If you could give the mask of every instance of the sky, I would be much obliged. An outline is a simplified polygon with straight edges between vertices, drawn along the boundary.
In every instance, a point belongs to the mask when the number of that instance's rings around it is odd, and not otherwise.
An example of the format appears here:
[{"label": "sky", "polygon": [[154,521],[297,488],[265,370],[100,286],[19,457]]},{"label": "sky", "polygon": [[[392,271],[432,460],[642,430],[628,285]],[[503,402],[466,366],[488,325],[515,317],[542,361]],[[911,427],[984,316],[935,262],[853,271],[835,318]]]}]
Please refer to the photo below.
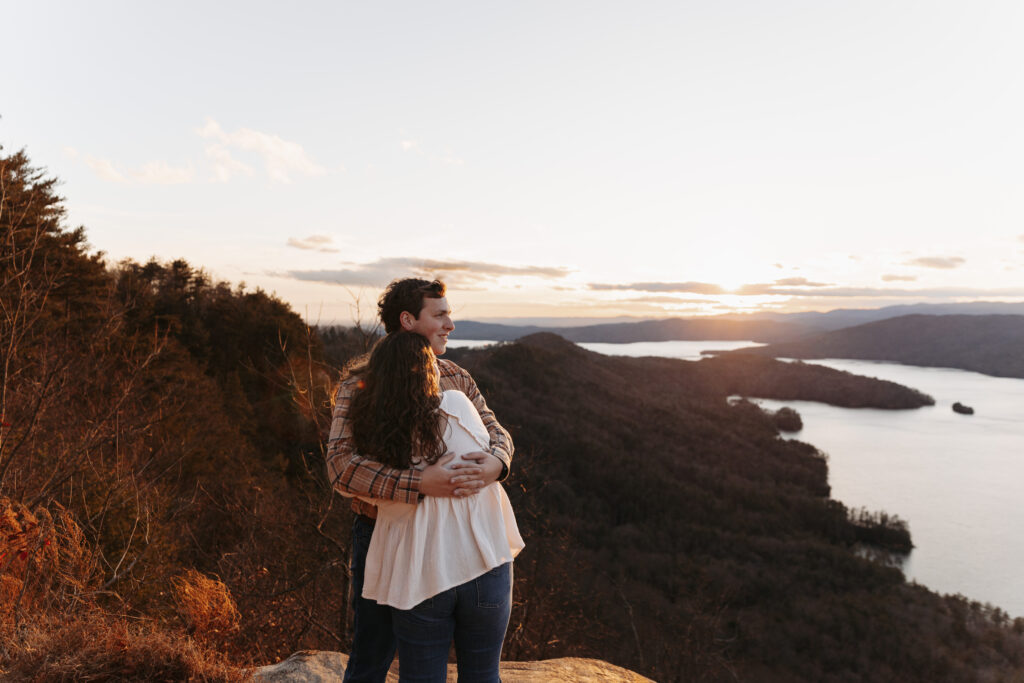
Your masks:
[{"label": "sky", "polygon": [[0,142],[6,154],[24,148],[33,162],[61,180],[70,226],[85,225],[90,244],[110,262],[184,259],[217,279],[274,292],[312,322],[342,324],[372,315],[380,288],[396,276],[442,277],[458,319],[658,317],[875,307],[909,302],[1024,301],[1024,2],[809,0],[454,2],[17,2],[0,0],[0,39],[7,62],[0,75]]}]

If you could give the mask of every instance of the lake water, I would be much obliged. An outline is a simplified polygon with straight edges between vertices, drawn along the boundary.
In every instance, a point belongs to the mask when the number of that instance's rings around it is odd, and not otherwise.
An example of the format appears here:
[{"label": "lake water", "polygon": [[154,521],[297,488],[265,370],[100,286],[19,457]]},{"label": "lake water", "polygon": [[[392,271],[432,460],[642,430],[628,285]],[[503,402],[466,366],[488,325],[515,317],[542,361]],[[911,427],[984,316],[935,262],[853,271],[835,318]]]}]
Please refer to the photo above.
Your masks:
[{"label": "lake water", "polygon": [[[762,345],[754,342],[745,341],[666,341],[664,342],[608,343],[596,343],[586,342],[577,344],[589,350],[608,355],[618,355],[634,357],[649,356],[659,356],[691,360],[699,360],[702,356],[702,352],[709,350],[726,351],[741,348]],[[451,339],[448,345],[453,348],[478,348],[497,343],[493,341]]]},{"label": "lake water", "polygon": [[[864,507],[895,514],[909,523],[915,548],[903,566],[907,577],[941,593],[955,593],[1000,607],[1014,617],[1024,617],[1024,405],[1024,380],[1000,378],[946,368],[924,368],[877,362],[837,359],[812,362],[855,373],[894,381],[930,394],[936,401],[936,406],[904,411],[841,408],[805,401],[759,401],[772,410],[787,404],[800,412],[805,428],[793,437],[812,444],[828,455],[832,496],[852,508]],[[674,342],[629,344],[581,344],[591,350],[614,355],[649,355],[697,359],[701,350],[735,348],[752,345],[744,342]],[[956,400],[976,409],[973,416],[956,415],[950,408]]]}]

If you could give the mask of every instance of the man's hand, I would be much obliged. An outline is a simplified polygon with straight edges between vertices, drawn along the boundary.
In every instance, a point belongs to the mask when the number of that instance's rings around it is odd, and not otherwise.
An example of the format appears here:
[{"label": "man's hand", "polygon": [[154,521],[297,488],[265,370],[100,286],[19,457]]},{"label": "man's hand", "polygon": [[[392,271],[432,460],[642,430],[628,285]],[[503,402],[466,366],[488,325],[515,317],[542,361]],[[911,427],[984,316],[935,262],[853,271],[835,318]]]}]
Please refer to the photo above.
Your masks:
[{"label": "man's hand", "polygon": [[[475,494],[487,484],[497,478],[493,477],[485,481],[485,468],[473,463],[459,463],[448,469],[445,465],[455,457],[454,452],[446,455],[433,464],[428,466],[422,471],[419,490],[421,494],[439,497],[462,497]],[[497,459],[487,454],[482,454],[493,460]],[[498,474],[500,475],[501,467],[499,461],[498,466]]]},{"label": "man's hand", "polygon": [[[497,481],[503,470],[503,463],[495,456],[489,453],[481,451],[475,452],[463,455],[461,459],[475,462],[480,471],[479,479],[483,482],[480,487],[481,488]],[[457,465],[454,467],[472,467],[468,463],[464,465]]]}]

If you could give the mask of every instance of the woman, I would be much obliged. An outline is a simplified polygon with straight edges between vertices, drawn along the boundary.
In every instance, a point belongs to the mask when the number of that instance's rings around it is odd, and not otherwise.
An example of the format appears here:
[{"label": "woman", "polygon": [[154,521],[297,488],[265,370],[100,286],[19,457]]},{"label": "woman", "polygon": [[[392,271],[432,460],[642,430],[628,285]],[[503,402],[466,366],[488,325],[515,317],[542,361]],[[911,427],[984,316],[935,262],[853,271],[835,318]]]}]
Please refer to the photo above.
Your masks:
[{"label": "woman", "polygon": [[[497,682],[501,648],[511,609],[511,560],[524,547],[507,495],[501,485],[492,485],[465,499],[425,497],[417,505],[377,500],[378,515],[366,563],[363,597],[394,607],[393,622],[398,646],[401,681],[446,681],[448,651],[454,639],[460,680]],[[462,391],[439,391],[437,362],[427,340],[414,332],[392,332],[377,343],[361,373],[361,387],[352,400],[350,414],[356,451],[398,469],[423,468],[450,453],[456,456],[447,466],[456,463],[461,455],[486,449],[490,438],[474,406]]]}]

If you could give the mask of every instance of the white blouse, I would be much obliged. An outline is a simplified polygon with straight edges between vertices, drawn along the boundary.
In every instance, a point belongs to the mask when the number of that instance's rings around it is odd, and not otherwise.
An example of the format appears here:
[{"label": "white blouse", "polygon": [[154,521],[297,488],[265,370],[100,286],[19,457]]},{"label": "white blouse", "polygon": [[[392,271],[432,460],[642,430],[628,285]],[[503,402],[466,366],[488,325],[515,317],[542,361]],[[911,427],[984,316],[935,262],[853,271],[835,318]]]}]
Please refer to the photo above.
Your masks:
[{"label": "white blouse", "polygon": [[[410,609],[426,599],[475,578],[492,569],[512,560],[524,547],[507,494],[501,484],[493,483],[474,495],[461,498],[425,496],[417,505],[381,500],[372,500],[378,507],[378,515],[367,557],[362,597],[400,609]],[[454,452],[456,456],[446,467],[464,461],[460,456],[489,449],[489,435],[474,405],[463,392],[456,390],[443,391],[440,409],[446,425],[443,437],[447,453]]]}]

